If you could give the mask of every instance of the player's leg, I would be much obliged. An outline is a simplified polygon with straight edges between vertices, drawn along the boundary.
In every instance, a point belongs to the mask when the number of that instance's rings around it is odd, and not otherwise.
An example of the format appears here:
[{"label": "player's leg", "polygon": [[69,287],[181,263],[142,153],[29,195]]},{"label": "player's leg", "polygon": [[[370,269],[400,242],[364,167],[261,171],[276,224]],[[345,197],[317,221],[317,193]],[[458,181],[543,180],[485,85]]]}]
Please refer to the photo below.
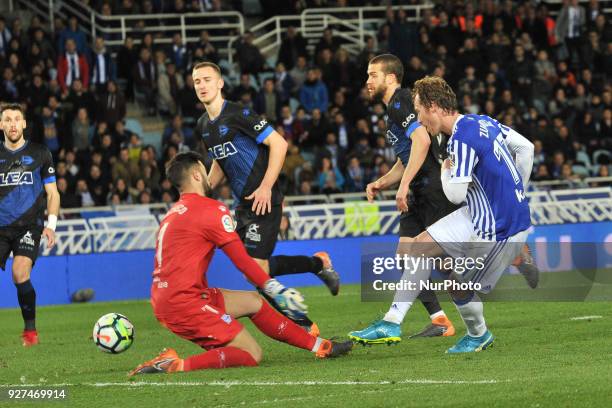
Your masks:
[{"label": "player's leg", "polygon": [[329,255],[324,252],[319,252],[312,256],[287,256],[283,255],[272,256],[278,237],[282,216],[282,206],[272,206],[271,212],[264,215],[257,215],[248,208],[240,208],[236,210],[237,226],[237,231],[244,243],[248,253],[255,259],[266,260],[266,272],[272,277],[295,274],[313,273],[326,284],[333,295],[337,295],[339,288],[339,277],[332,264]]},{"label": "player's leg", "polygon": [[[413,303],[399,300],[396,298],[383,318],[374,322],[373,324],[362,330],[350,332],[349,336],[354,340],[363,344],[393,344],[401,341],[401,324],[407,312]],[[427,327],[415,335],[415,337],[452,336],[455,332],[454,327],[442,309],[434,291],[427,289],[420,292],[417,298],[421,301],[428,312],[432,321]],[[409,246],[416,241],[415,236],[425,229],[421,217],[415,209],[416,205],[412,200],[409,212],[400,215],[400,241],[397,251],[400,255],[405,253],[409,254]]]},{"label": "player's leg", "polygon": [[38,336],[35,323],[36,315],[36,293],[30,279],[31,272],[35,261],[37,257],[40,242],[41,232],[39,228],[31,228],[19,232],[14,238],[12,242],[12,251],[14,256],[12,268],[12,273],[13,281],[16,287],[18,301],[21,309],[24,322],[24,330],[22,334],[22,344],[27,347],[38,344]]},{"label": "player's leg", "polygon": [[221,289],[226,312],[235,318],[248,317],[261,332],[274,339],[315,353],[319,357],[327,357],[340,355],[350,351],[351,342],[339,343],[333,342],[308,334],[299,326],[290,319],[276,311],[255,292],[234,291]]},{"label": "player's leg", "polygon": [[[269,260],[276,244],[282,213],[280,206],[272,206],[272,213],[258,216],[249,208],[245,208],[239,207],[236,211],[237,226],[236,230],[245,245],[247,252],[258,264],[263,270],[271,276]],[[318,336],[319,330],[316,324],[307,317],[300,319],[292,319],[294,322],[302,327],[314,336]],[[273,300],[260,291],[261,295],[280,312],[283,313],[277,306]]]},{"label": "player's leg", "polygon": [[[470,281],[481,285],[483,293],[488,293],[492,290],[503,273],[513,261],[522,251],[527,234],[527,230],[505,240],[494,242],[480,248],[473,246],[470,256],[475,259],[480,256],[484,260],[483,267],[474,269],[460,281]],[[478,352],[484,350],[494,342],[494,336],[487,327],[484,317],[483,303],[477,294],[473,291],[465,291],[461,292],[450,292],[453,300],[467,328],[467,334],[458,341],[456,345],[447,350],[448,353]]]}]

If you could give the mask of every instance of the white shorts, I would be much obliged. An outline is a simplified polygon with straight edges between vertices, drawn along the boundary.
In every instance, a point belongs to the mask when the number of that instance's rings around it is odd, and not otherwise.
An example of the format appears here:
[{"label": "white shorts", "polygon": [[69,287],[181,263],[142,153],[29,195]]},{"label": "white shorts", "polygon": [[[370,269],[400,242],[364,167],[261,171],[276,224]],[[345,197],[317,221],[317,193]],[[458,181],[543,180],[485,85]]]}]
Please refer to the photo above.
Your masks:
[{"label": "white shorts", "polygon": [[470,269],[456,267],[453,273],[454,277],[461,282],[480,283],[480,292],[489,293],[495,286],[497,282],[504,272],[521,252],[529,231],[522,231],[502,241],[491,241],[482,239],[475,233],[468,207],[464,206],[443,218],[427,228],[427,231],[442,248],[447,255],[455,259],[455,265],[459,265],[456,260],[459,258],[476,260],[477,266]]}]

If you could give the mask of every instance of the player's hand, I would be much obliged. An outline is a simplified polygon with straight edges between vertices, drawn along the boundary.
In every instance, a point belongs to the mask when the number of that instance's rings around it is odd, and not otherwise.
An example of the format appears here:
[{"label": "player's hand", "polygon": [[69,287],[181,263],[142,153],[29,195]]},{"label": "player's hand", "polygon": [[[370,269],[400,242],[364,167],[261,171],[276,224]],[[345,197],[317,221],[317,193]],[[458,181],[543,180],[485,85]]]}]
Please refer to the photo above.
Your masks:
[{"label": "player's hand", "polygon": [[292,319],[297,319],[305,317],[308,309],[301,294],[296,290],[292,288],[287,288],[275,279],[269,279],[264,285],[263,290],[266,295],[273,299],[277,306]]},{"label": "player's hand", "polygon": [[400,212],[407,212],[408,210],[408,203],[409,187],[407,186],[405,187],[401,185],[396,194],[396,201],[397,207]]},{"label": "player's hand", "polygon": [[267,186],[260,185],[253,193],[245,198],[247,200],[253,200],[252,211],[256,213],[256,215],[263,215],[271,212],[271,197],[272,195],[271,188],[265,187]]},{"label": "player's hand", "polygon": [[368,202],[372,203],[373,202],[376,195],[382,188],[380,181],[377,180],[377,181],[370,183],[366,186],[366,194]]},{"label": "player's hand", "polygon": [[49,228],[44,228],[41,235],[47,239],[47,248],[51,249],[52,248],[53,248],[56,242],[55,236],[55,232]]},{"label": "player's hand", "polygon": [[451,164],[450,159],[446,158],[442,164],[442,168],[443,170],[452,168],[451,167]]}]

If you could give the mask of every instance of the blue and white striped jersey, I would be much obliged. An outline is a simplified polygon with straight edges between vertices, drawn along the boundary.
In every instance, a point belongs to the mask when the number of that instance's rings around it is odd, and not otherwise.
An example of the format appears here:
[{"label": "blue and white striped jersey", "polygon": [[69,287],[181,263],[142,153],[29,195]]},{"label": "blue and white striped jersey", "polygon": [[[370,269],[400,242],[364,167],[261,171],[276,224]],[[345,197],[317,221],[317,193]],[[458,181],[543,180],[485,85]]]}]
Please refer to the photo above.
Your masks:
[{"label": "blue and white striped jersey", "polygon": [[505,142],[504,129],[509,129],[499,124],[496,120],[484,115],[469,114],[460,116],[455,123],[447,148],[451,164],[451,174],[450,183],[460,183],[471,182],[467,192],[467,202],[475,231],[483,239],[501,241],[530,227],[530,211],[524,193],[522,180]]}]

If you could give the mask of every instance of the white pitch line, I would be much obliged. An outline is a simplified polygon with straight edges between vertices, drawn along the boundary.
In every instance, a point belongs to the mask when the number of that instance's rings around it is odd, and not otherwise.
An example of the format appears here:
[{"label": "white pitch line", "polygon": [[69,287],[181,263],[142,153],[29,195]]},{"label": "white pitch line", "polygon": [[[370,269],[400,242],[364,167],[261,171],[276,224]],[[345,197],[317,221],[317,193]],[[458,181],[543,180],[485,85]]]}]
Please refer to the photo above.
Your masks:
[{"label": "white pitch line", "polygon": [[585,316],[573,317],[569,319],[571,320],[582,320],[599,319],[604,317],[600,315],[593,315],[591,316]]},{"label": "white pitch line", "polygon": [[465,384],[472,385],[506,383],[511,380],[443,380],[421,379],[404,379],[406,380],[391,381],[387,380],[381,381],[289,381],[281,382],[269,381],[222,381],[200,382],[147,382],[143,381],[133,382],[105,382],[83,383],[61,383],[57,384],[43,383],[17,384],[0,384],[0,388],[31,387],[60,387],[77,386],[100,387],[136,387],[159,386],[176,386],[180,387],[203,386],[217,386],[229,388],[235,386],[327,386],[331,385],[342,386],[379,385],[414,384],[435,385],[446,384],[450,385],[457,384]]}]

